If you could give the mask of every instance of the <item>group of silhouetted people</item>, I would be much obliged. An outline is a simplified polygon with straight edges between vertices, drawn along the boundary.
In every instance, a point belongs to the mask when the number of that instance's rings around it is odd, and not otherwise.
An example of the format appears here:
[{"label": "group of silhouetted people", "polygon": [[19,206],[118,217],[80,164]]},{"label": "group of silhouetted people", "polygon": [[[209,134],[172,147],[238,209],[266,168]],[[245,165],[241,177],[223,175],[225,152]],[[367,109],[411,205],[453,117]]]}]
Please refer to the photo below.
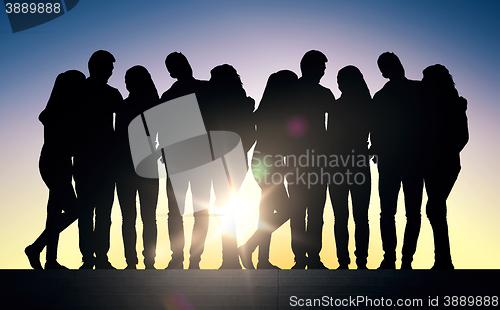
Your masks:
[{"label": "group of silhouetted people", "polygon": [[[58,75],[46,107],[38,117],[44,126],[44,140],[39,163],[40,173],[49,190],[45,231],[25,251],[33,269],[41,269],[40,252],[47,246],[45,269],[67,269],[56,261],[59,233],[78,219],[79,243],[83,263],[80,269],[114,269],[107,257],[110,243],[111,212],[115,187],[123,219],[122,231],[127,269],[135,269],[138,264],[136,222],[136,197],[138,193],[143,224],[144,264],[146,269],[154,269],[157,240],[156,212],[159,190],[159,178],[145,178],[136,174],[128,139],[128,127],[131,121],[147,110],[167,101],[195,93],[207,132],[230,131],[240,135],[245,155],[255,145],[250,169],[262,190],[258,228],[246,243],[238,247],[235,234],[222,231],[222,269],[255,269],[251,254],[259,247],[257,269],[280,269],[269,261],[271,234],[290,219],[292,251],[295,257],[294,269],[327,269],[319,258],[322,245],[323,216],[328,188],[334,213],[334,233],[339,269],[347,269],[350,263],[348,226],[350,194],[355,228],[356,264],[358,269],[367,269],[369,234],[368,212],[371,190],[370,160],[377,164],[379,176],[380,226],[384,257],[379,269],[396,269],[396,215],[399,190],[403,186],[406,221],[401,262],[401,269],[411,269],[420,229],[422,196],[424,184],[428,198],[426,210],[434,235],[435,257],[434,269],[453,269],[449,240],[446,202],[461,169],[459,154],[468,141],[467,101],[458,94],[451,75],[444,66],[437,64],[424,69],[422,81],[409,80],[399,59],[394,53],[385,52],[378,59],[379,69],[388,82],[372,97],[360,70],[352,65],[342,68],[336,76],[341,97],[336,100],[332,92],[319,83],[326,69],[327,57],[317,50],[307,51],[300,63],[301,77],[288,70],[277,71],[269,77],[261,101],[256,110],[254,100],[247,96],[237,70],[227,63],[211,69],[209,82],[195,79],[190,64],[183,54],[174,51],[166,57],[165,65],[175,83],[160,97],[147,68],[138,65],[126,70],[125,82],[129,95],[124,101],[119,91],[107,84],[113,70],[114,56],[106,51],[98,50],[88,59],[89,77],[74,69]],[[172,257],[166,269],[183,269],[185,240],[182,212],[189,186],[193,197],[194,222],[189,261],[189,269],[199,269],[208,229],[211,184],[197,179],[188,180],[182,189],[183,195],[175,195],[171,180],[167,175],[168,229]],[[225,214],[226,223],[234,233],[234,218]],[[168,168],[163,154],[162,163]]]}]

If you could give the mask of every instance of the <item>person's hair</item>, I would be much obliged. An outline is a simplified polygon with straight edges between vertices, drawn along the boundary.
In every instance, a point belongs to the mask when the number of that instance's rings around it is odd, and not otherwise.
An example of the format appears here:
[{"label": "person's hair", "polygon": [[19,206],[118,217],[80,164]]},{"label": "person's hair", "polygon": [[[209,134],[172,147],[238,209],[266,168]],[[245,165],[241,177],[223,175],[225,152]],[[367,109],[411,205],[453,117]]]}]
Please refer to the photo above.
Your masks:
[{"label": "person's hair", "polygon": [[92,76],[92,72],[98,72],[101,68],[107,64],[112,63],[116,61],[114,57],[110,52],[103,50],[98,50],[92,54],[88,62],[88,66],[89,72]]},{"label": "person's hair", "polygon": [[377,63],[383,77],[390,79],[394,78],[405,77],[405,72],[399,58],[394,53],[390,52],[385,52],[378,57]]},{"label": "person's hair", "polygon": [[192,74],[192,69],[186,57],[182,53],[178,52],[172,52],[166,57],[165,62],[166,67],[172,78],[187,77],[191,77],[193,73]]},{"label": "person's hair", "polygon": [[326,56],[321,52],[316,50],[310,50],[303,56],[300,62],[300,67],[302,74],[303,75],[307,75],[311,73],[315,74],[318,71],[319,67],[322,71],[324,69],[323,67],[328,60]]},{"label": "person's hair", "polygon": [[276,109],[280,109],[280,103],[284,101],[288,102],[287,97],[288,99],[289,93],[287,92],[294,90],[294,83],[298,81],[298,76],[293,72],[289,70],[281,70],[270,75],[267,81],[263,95],[258,108],[259,114],[269,111],[273,111]]},{"label": "person's hair", "polygon": [[131,93],[140,92],[149,92],[153,93],[153,92],[157,94],[157,90],[155,85],[152,79],[150,74],[146,68],[140,65],[137,65],[130,68],[126,71],[125,77],[125,81],[127,90]]},{"label": "person's hair", "polygon": [[422,82],[430,88],[436,94],[440,96],[448,97],[454,97],[458,96],[458,92],[457,92],[453,78],[448,69],[444,66],[440,64],[435,64],[424,69]]},{"label": "person's hair", "polygon": [[210,81],[215,84],[223,85],[227,87],[233,87],[238,88],[236,87],[242,88],[242,83],[240,77],[234,67],[228,64],[224,64],[214,67],[210,72],[211,76]]},{"label": "person's hair", "polygon": [[367,99],[372,99],[367,85],[360,70],[356,67],[352,65],[349,65],[339,70],[337,77],[337,81],[339,86],[339,90],[343,93],[341,95],[354,96]]}]

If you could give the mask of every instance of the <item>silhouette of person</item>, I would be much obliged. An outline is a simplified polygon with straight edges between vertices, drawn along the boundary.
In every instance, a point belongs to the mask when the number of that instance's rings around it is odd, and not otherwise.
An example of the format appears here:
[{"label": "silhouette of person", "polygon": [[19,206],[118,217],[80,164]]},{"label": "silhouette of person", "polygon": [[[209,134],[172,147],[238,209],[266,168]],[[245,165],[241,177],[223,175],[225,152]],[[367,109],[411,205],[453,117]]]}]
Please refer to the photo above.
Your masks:
[{"label": "silhouette of person", "polygon": [[373,103],[376,117],[371,135],[372,153],[378,156],[379,186],[379,191],[381,211],[380,225],[384,257],[379,269],[395,269],[396,253],[396,229],[395,216],[397,208],[398,194],[402,183],[403,188],[406,214],[406,223],[402,253],[401,269],[411,269],[411,265],[415,251],[420,230],[421,218],[421,208],[423,189],[422,156],[422,142],[423,138],[422,111],[423,105],[421,85],[419,81],[413,81],[406,78],[404,69],[398,57],[394,53],[384,52],[378,59],[378,65],[383,77],[390,79],[374,96]]},{"label": "silhouette of person", "polygon": [[461,169],[459,154],[469,140],[468,126],[466,113],[467,105],[467,100],[459,96],[452,78],[447,68],[437,63],[424,69],[422,82],[427,92],[429,115],[426,129],[428,133],[425,143],[425,150],[426,164],[424,178],[428,199],[426,207],[426,212],[433,230],[435,251],[435,262],[432,269],[454,269],[451,257],[446,215],[447,211],[446,201],[451,191]]},{"label": "silhouette of person", "polygon": [[293,139],[288,146],[291,154],[296,156],[295,163],[290,160],[290,164],[295,169],[293,177],[287,177],[289,198],[292,204],[291,222],[292,250],[295,256],[295,264],[291,269],[304,269],[307,265],[309,269],[326,269],[319,257],[322,245],[323,212],[326,199],[326,191],[327,181],[322,178],[324,167],[314,166],[310,160],[304,164],[300,160],[300,156],[310,159],[326,152],[325,146],[327,138],[325,124],[325,115],[330,107],[334,104],[335,98],[330,90],[318,84],[325,72],[327,59],[325,55],[319,51],[311,50],[306,53],[301,60],[300,65],[302,75],[297,84],[297,88],[293,91],[295,98],[289,104],[287,127],[288,133]]},{"label": "silhouette of person", "polygon": [[284,112],[292,98],[289,92],[294,88],[298,78],[294,72],[287,70],[282,70],[270,75],[262,99],[258,108],[254,113],[255,124],[257,128],[257,143],[253,154],[252,165],[253,174],[262,191],[259,209],[259,221],[258,228],[246,243],[238,249],[243,266],[247,269],[254,269],[251,254],[259,246],[257,269],[280,269],[269,262],[269,257],[271,238],[271,234],[290,218],[288,195],[284,183],[285,176],[288,171],[283,164],[276,164],[280,157],[287,155],[287,150],[283,147],[283,143],[277,143],[277,141],[285,141],[287,137],[285,128],[286,121]]},{"label": "silhouette of person", "polygon": [[[241,137],[244,153],[247,154],[255,141],[255,130],[252,117],[255,104],[254,100],[247,96],[242,84],[241,80],[235,68],[227,64],[222,64],[210,70],[211,76],[208,89],[200,103],[200,107],[207,131],[226,131],[235,132]],[[215,205],[215,211],[222,229],[221,232],[223,257],[223,261],[220,269],[241,269],[237,248],[236,231],[234,219],[234,211],[232,207],[224,208],[219,205]],[[214,192],[216,196],[221,192],[217,182],[213,183],[214,188]]]},{"label": "silhouette of person", "polygon": [[136,194],[138,193],[140,201],[140,209],[143,226],[144,264],[146,269],[154,269],[154,265],[156,253],[157,235],[156,212],[159,188],[159,179],[150,179],[141,177],[136,174],[132,160],[128,137],[128,127],[131,121],[141,113],[158,104],[159,98],[157,90],[147,69],[138,65],[127,70],[125,77],[125,82],[129,95],[117,110],[116,116],[117,159],[120,163],[117,172],[116,190],[123,218],[122,231],[127,269],[135,269],[138,262],[136,247],[136,229],[135,225],[137,216],[136,203]]},{"label": "silhouette of person", "polygon": [[42,269],[39,257],[44,247],[47,246],[45,269],[68,269],[57,262],[57,252],[59,233],[76,220],[78,213],[77,199],[72,184],[72,157],[74,152],[73,135],[74,128],[73,124],[76,106],[83,104],[79,101],[82,91],[82,87],[85,81],[85,75],[78,70],[70,70],[58,75],[46,107],[40,114],[39,119],[44,126],[44,143],[40,154],[39,169],[43,180],[49,189],[49,197],[47,205],[47,211],[46,228],[33,244],[26,247],[25,252],[33,269]]},{"label": "silhouette of person", "polygon": [[368,138],[371,127],[371,95],[361,72],[357,67],[351,65],[343,68],[338,72],[337,79],[339,89],[342,93],[329,112],[328,131],[332,147],[331,153],[345,159],[337,166],[332,167],[332,181],[329,185],[329,191],[335,219],[334,226],[334,231],[339,269],[347,269],[351,262],[348,249],[349,240],[348,225],[349,214],[348,203],[349,192],[351,196],[353,217],[355,224],[356,262],[358,269],[366,269],[369,237],[368,211],[371,189],[371,177],[369,164],[368,143]]},{"label": "silhouette of person", "polygon": [[[210,191],[211,187],[210,183],[205,184],[200,180],[190,180],[193,200],[193,209],[198,211],[194,212],[194,222],[190,252],[190,260],[189,269],[200,269],[199,265],[203,251],[208,230],[209,220],[209,216],[208,206],[210,198]],[[189,184],[185,183],[185,189],[177,191],[178,195],[182,192],[184,196],[176,198],[170,178],[167,177],[168,221],[168,228],[172,257],[166,269],[183,269],[185,237],[184,236],[184,230],[183,219],[179,208],[183,208],[185,202],[185,194],[188,190]],[[166,67],[169,72],[171,77],[178,80],[167,90],[163,94],[160,101],[163,102],[194,93],[199,97],[204,88],[206,88],[208,82],[195,79],[193,76],[193,71],[186,57],[182,53],[174,52],[168,55],[165,60]]]},{"label": "silhouette of person", "polygon": [[109,51],[97,50],[89,59],[88,66],[90,74],[85,83],[85,104],[79,112],[80,142],[74,158],[74,175],[76,190],[80,205],[79,228],[80,248],[83,258],[81,269],[92,269],[95,265],[95,269],[115,269],[108,260],[107,253],[109,249],[111,218],[111,211],[114,199],[115,179],[114,157],[115,135],[113,124],[114,113],[123,100],[119,91],[107,84],[108,80],[112,75],[115,59]]}]

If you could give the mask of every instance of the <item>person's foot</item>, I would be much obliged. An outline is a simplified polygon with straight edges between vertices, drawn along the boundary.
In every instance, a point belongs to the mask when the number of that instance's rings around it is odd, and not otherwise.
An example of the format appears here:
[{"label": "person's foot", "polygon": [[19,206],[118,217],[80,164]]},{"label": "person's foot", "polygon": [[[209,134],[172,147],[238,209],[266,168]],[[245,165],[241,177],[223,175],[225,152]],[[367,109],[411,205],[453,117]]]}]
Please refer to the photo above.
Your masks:
[{"label": "person's foot", "polygon": [[133,270],[137,269],[136,264],[128,264],[126,268],[124,269],[127,270]]},{"label": "person's foot", "polygon": [[368,269],[366,265],[367,264],[359,264],[357,267],[358,270],[366,270]]},{"label": "person's foot", "polygon": [[42,264],[41,266],[39,255],[40,257],[40,252],[39,252],[35,249],[34,249],[32,245],[30,245],[25,248],[25,253],[29,260],[29,262],[32,268],[36,270],[42,270]]},{"label": "person's foot", "polygon": [[309,263],[307,264],[307,268],[310,269],[325,269],[323,270],[329,269],[320,261],[315,261],[311,263]]},{"label": "person's foot", "polygon": [[110,269],[115,270],[117,269],[113,266],[111,264],[108,260],[105,260],[101,261],[96,261],[95,265],[95,269]]},{"label": "person's foot", "polygon": [[218,268],[221,269],[242,269],[242,267],[239,261],[240,260],[236,260],[226,261],[228,260],[224,261],[223,259],[222,265]]},{"label": "person's foot", "polygon": [[154,267],[154,263],[145,263],[145,269],[150,269],[155,270],[156,268]]},{"label": "person's foot", "polygon": [[190,263],[188,269],[200,269],[199,262],[190,261]]},{"label": "person's foot", "polygon": [[401,265],[401,268],[400,269],[412,270],[413,269],[411,263],[412,262],[405,262],[403,261]]},{"label": "person's foot", "polygon": [[[348,264],[340,264],[338,268],[337,267],[338,270],[343,269],[349,269]],[[359,267],[358,268],[359,270]]]},{"label": "person's foot", "polygon": [[378,269],[395,269],[395,261],[391,260],[388,260],[384,259],[381,263]]},{"label": "person's foot", "polygon": [[263,261],[259,261],[257,264],[257,269],[273,269],[277,270],[281,269],[279,267],[272,264],[267,260]]},{"label": "person's foot", "polygon": [[183,269],[183,261],[178,259],[172,259],[169,263],[167,267],[164,269]]},{"label": "person's foot", "polygon": [[290,268],[292,269],[305,269],[305,268],[307,265],[305,261],[299,260],[300,261],[296,261],[295,265]]},{"label": "person's foot", "polygon": [[88,260],[90,261],[84,261],[82,265],[79,269],[82,270],[86,270],[84,269],[90,270],[94,268],[94,261],[92,260]]},{"label": "person's foot", "polygon": [[447,262],[435,262],[432,268],[430,269],[433,270],[446,269],[450,270],[454,269],[454,266],[451,261]]},{"label": "person's foot", "polygon": [[66,267],[62,265],[61,265],[56,261],[47,261],[45,264],[45,269],[48,270],[48,269],[55,270],[68,270],[70,269]]},{"label": "person's foot", "polygon": [[245,245],[238,247],[238,254],[245,269],[255,269],[255,268],[252,261],[252,253],[249,253],[246,249]]}]

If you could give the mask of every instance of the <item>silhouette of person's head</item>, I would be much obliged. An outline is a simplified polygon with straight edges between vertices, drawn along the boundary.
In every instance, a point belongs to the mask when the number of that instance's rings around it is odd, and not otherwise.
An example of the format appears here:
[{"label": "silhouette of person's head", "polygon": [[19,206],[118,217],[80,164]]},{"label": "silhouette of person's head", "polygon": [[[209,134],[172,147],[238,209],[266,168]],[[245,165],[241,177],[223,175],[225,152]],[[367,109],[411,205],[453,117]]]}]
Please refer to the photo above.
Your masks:
[{"label": "silhouette of person's head", "polygon": [[378,57],[377,63],[383,77],[391,80],[394,79],[400,79],[405,77],[405,72],[403,67],[398,57],[393,53],[389,52],[385,52]]},{"label": "silhouette of person's head", "polygon": [[349,65],[339,70],[337,77],[337,81],[339,89],[342,93],[342,95],[371,98],[367,85],[360,70],[356,66]]},{"label": "silhouette of person's head", "polygon": [[172,52],[166,57],[165,62],[166,67],[172,78],[180,80],[188,79],[193,78],[193,72],[191,67],[186,57],[182,53],[176,52]]},{"label": "silhouette of person's head", "polygon": [[211,76],[210,81],[212,84],[227,87],[225,88],[233,89],[242,88],[242,83],[239,75],[234,67],[228,64],[224,64],[214,67],[210,72]]},{"label": "silhouette of person's head", "polygon": [[89,75],[93,79],[100,82],[107,83],[108,79],[111,77],[114,67],[113,63],[115,62],[115,58],[110,52],[102,50],[97,50],[99,51],[94,52],[90,58],[88,62]]},{"label": "silhouette of person's head", "polygon": [[263,96],[263,100],[268,97],[273,97],[289,91],[293,85],[298,79],[298,76],[293,72],[289,70],[281,70],[270,75],[267,81]]},{"label": "silhouette of person's head", "polygon": [[322,52],[315,50],[310,50],[303,56],[301,60],[300,65],[302,76],[305,79],[314,81],[318,83],[325,73],[327,58]]},{"label": "silhouette of person's head", "polygon": [[82,72],[75,70],[70,70],[58,75],[56,79],[45,110],[40,114],[39,119],[44,125],[48,119],[55,118],[61,115],[64,111],[68,111],[77,108],[78,102],[86,77]]},{"label": "silhouette of person's head", "polygon": [[453,89],[455,86],[452,76],[446,67],[440,64],[437,64],[430,66],[423,70],[423,77],[422,82],[437,88],[448,89]]},{"label": "silhouette of person's head", "polygon": [[153,92],[157,93],[157,90],[149,72],[144,66],[136,65],[127,70],[125,76],[125,81],[126,87],[130,94],[149,92]]}]

